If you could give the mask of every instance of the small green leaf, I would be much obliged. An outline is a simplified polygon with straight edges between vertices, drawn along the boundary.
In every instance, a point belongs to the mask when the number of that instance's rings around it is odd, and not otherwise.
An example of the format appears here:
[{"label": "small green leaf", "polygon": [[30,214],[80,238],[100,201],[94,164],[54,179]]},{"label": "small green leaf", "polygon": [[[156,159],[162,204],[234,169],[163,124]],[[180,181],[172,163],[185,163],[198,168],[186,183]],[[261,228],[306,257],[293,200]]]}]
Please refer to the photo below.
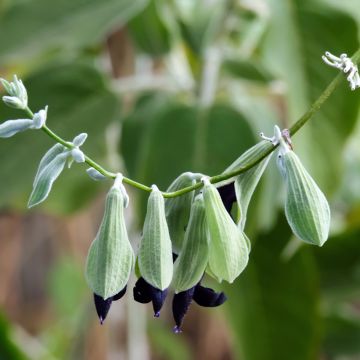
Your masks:
[{"label": "small green leaf", "polygon": [[106,199],[105,212],[98,232],[89,250],[86,267],[86,278],[89,285],[94,293],[106,299],[116,294],[125,287],[129,279],[135,261],[134,257],[134,253],[128,238],[124,216],[124,209],[126,197],[123,191],[118,187],[114,185],[110,190]]},{"label": "small green leaf", "polygon": [[210,237],[209,264],[210,270],[216,277],[218,281],[225,280],[232,283],[235,279],[245,268],[248,262],[249,256],[249,250],[246,238],[243,233],[233,221],[231,217],[227,212],[222,202],[220,195],[214,186],[207,181],[205,181],[203,192]]},{"label": "small green leaf", "polygon": [[317,245],[322,246],[328,237],[330,225],[330,210],[329,205],[324,195],[315,182],[306,170],[297,156],[293,151],[288,151],[284,154],[279,154],[278,157],[280,170],[284,177],[286,184],[286,197],[285,212],[289,225],[296,236],[305,242]]},{"label": "small green leaf", "polygon": [[208,262],[209,247],[208,228],[206,217],[204,201],[202,196],[200,193],[195,199],[192,205],[189,223],[186,230],[184,242],[179,256],[174,265],[174,271],[173,286],[176,293],[188,290],[197,284],[201,280]]},{"label": "small green leaf", "polygon": [[244,230],[246,221],[248,207],[251,199],[256,187],[258,184],[263,173],[266,168],[271,156],[269,155],[257,165],[246,172],[241,174],[236,177],[235,184],[235,189],[238,207],[239,209],[239,221],[238,225],[242,231]]},{"label": "small green leaf", "polygon": [[143,235],[139,251],[138,259],[139,267],[141,274],[146,281],[158,289],[163,290],[167,288],[171,281],[173,273],[172,246],[165,214],[165,208],[164,199],[161,193],[157,187],[153,184],[153,189],[148,200],[147,211],[143,231]]},{"label": "small green leaf", "polygon": [[[37,173],[33,185],[33,189],[28,202],[28,207],[30,208],[44,201],[48,196],[51,190],[52,186],[54,182],[58,177],[61,173],[64,168],[67,159],[70,153],[66,152],[62,152],[58,154],[52,158],[53,147],[46,153],[40,163],[38,172]],[[46,164],[47,160],[49,162]]]},{"label": "small green leaf", "polygon": [[[165,210],[167,222],[172,242],[173,252],[177,254],[180,252],[185,234],[185,229],[189,220],[191,206],[194,196],[195,191],[192,191],[180,196],[173,198],[165,198]],[[182,174],[174,180],[167,190],[167,192],[173,192],[178,190],[195,184],[196,181],[195,176],[197,175],[190,172],[187,172]]]},{"label": "small green leaf", "polygon": [[160,10],[165,4],[157,0],[150,0],[147,6],[129,22],[128,26],[129,26],[130,33],[137,47],[144,52],[153,56],[160,56],[165,54],[171,50],[171,34],[163,17]]},{"label": "small green leaf", "polygon": [[108,0],[104,1],[90,0],[74,0],[70,1],[56,0],[49,1],[45,0],[10,2],[1,17],[0,30],[0,42],[2,46],[2,51],[0,55],[0,62],[10,62],[17,61],[52,50],[61,52],[79,49],[99,43],[108,33],[123,25],[146,5],[147,0]]}]

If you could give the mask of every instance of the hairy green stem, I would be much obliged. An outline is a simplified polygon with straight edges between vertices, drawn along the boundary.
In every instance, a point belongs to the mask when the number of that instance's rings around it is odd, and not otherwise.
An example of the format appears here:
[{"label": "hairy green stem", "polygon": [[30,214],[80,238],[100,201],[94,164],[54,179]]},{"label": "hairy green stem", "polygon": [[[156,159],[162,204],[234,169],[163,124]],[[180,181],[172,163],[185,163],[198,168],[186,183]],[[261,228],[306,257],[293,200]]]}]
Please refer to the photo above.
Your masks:
[{"label": "hairy green stem", "polygon": [[[306,124],[321,107],[329,97],[344,79],[344,74],[339,73],[319,97],[312,105],[308,111],[290,128],[290,134],[293,135]],[[259,163],[273,151],[278,147],[276,145],[268,150],[266,150],[262,153],[252,162],[231,172],[213,176],[209,178],[210,182],[214,184],[227,180],[247,171]],[[198,181],[195,185],[184,188],[174,192],[161,192],[165,198],[172,198],[183,195],[191,191],[201,188],[204,184]],[[116,174],[108,171],[88,156],[85,156],[85,162],[90,166],[94,168],[103,175],[109,178],[115,179]],[[64,140],[45,125],[41,128],[45,133],[59,143],[72,150],[73,146],[72,143]],[[148,192],[152,192],[152,188],[141,183],[124,176],[123,178],[123,182],[137,188]],[[352,58],[353,62],[356,63],[360,61],[360,48]],[[25,111],[33,119],[34,114],[28,107]]]}]

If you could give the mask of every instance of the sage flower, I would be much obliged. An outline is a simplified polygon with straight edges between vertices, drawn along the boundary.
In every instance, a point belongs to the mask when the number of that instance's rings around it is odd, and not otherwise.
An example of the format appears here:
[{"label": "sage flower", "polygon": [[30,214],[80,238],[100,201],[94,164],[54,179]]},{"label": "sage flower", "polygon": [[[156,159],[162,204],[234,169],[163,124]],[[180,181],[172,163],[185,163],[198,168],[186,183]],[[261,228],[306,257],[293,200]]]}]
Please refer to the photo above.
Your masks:
[{"label": "sage flower", "polygon": [[140,277],[137,281],[135,285],[133,290],[133,294],[134,300],[140,303],[146,304],[152,302],[154,313],[154,317],[160,317],[160,311],[163,305],[167,295],[169,289],[162,290],[158,289],[147,282],[144,278]]},{"label": "sage flower", "polygon": [[183,320],[193,300],[199,305],[205,307],[216,307],[222,305],[227,299],[226,295],[222,292],[215,292],[212,288],[203,287],[200,282],[195,286],[187,290],[174,295],[172,306],[173,317],[175,322],[175,326],[173,329],[174,333],[180,333]]},{"label": "sage flower", "polygon": [[94,293],[93,292],[94,298],[95,308],[101,324],[101,326],[106,318],[111,306],[112,302],[118,300],[122,298],[126,292],[126,285],[120,292],[115,295],[110,297],[105,300],[100,296]]}]

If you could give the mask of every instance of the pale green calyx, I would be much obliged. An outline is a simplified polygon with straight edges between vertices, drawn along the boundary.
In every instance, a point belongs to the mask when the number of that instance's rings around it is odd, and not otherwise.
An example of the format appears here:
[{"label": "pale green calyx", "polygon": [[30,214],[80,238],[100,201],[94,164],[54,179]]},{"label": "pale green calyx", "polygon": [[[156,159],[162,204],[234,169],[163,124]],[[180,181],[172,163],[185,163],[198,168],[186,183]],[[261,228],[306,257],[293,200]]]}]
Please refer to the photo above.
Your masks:
[{"label": "pale green calyx", "polygon": [[184,241],[178,258],[175,263],[174,268],[173,286],[176,293],[188,290],[197,284],[201,279],[205,271],[208,262],[209,250],[209,240],[208,227],[203,196],[204,195],[198,194],[192,203],[189,223],[186,229]]},{"label": "pale green calyx", "polygon": [[234,183],[237,202],[239,211],[238,216],[238,225],[242,231],[244,231],[246,222],[247,214],[248,207],[253,194],[268,164],[272,154],[269,155],[257,165],[252,168],[246,172],[241,174],[237,176]]},{"label": "pale green calyx", "polygon": [[9,96],[3,96],[3,102],[7,105],[14,108],[21,109],[26,109],[28,105],[28,98],[26,89],[21,80],[20,81],[15,74],[13,82],[9,82],[4,79],[0,79],[2,84]]},{"label": "pale green calyx", "polygon": [[160,290],[165,290],[170,284],[173,273],[172,246],[168,226],[166,220],[164,199],[162,194],[157,187],[153,184],[151,193],[148,200],[146,217],[143,229],[143,233],[138,256],[139,269],[142,276],[148,283]]},{"label": "pale green calyx", "polygon": [[101,224],[95,239],[92,243],[88,255],[86,265],[86,278],[89,285],[93,292],[106,300],[106,299],[119,293],[126,285],[128,281],[135,262],[134,253],[128,238],[124,215],[124,205],[126,201],[123,191],[119,185],[121,182],[121,176],[116,178],[114,186],[112,186],[106,198],[105,211]]},{"label": "pale green calyx", "polygon": [[204,184],[203,193],[210,240],[209,247],[209,265],[210,271],[216,278],[219,282],[225,280],[231,283],[236,279],[245,268],[248,262],[250,249],[249,248],[246,237],[242,230],[236,225],[224,207],[221,197],[215,186],[210,183],[209,179],[203,178],[202,180]]},{"label": "pale green calyx", "polygon": [[[191,191],[179,197],[165,199],[165,210],[167,222],[172,241],[173,251],[174,253],[178,254],[182,246],[185,233],[185,229],[189,220],[191,206],[194,196],[195,191]],[[197,179],[201,178],[201,174],[196,174],[189,172],[185,172],[174,180],[167,190],[167,192],[172,192],[195,184]]]},{"label": "pale green calyx", "polygon": [[116,177],[114,181],[113,187],[114,187],[121,191],[123,195],[124,199],[124,207],[127,208],[129,204],[129,197],[127,193],[126,189],[123,184],[123,176],[121,173],[117,173]]},{"label": "pale green calyx", "polygon": [[306,170],[298,157],[294,152],[289,150],[284,154],[279,152],[278,157],[278,165],[286,183],[286,195],[285,212],[287,220],[292,230],[297,237],[305,242],[317,245],[322,246],[328,237],[330,225],[330,207],[324,195],[315,182]]}]

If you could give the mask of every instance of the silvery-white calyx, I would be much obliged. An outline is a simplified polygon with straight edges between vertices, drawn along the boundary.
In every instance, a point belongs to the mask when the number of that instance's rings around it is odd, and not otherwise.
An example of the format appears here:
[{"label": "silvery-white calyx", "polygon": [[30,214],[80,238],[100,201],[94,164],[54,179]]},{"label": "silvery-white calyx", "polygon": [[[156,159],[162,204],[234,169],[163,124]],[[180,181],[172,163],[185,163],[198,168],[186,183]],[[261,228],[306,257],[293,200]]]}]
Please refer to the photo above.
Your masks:
[{"label": "silvery-white calyx", "polygon": [[70,150],[70,155],[71,153],[72,160],[69,164],[69,168],[71,165],[73,160],[74,161],[78,163],[82,163],[85,162],[85,155],[79,147],[83,145],[88,136],[87,133],[81,133],[74,138],[72,144],[74,147],[74,148]]},{"label": "silvery-white calyx", "polygon": [[3,96],[3,102],[7,105],[14,108],[21,109],[26,109],[28,105],[28,98],[26,89],[21,80],[18,79],[15,74],[13,82],[9,82],[4,79],[0,79],[0,81],[7,92],[9,96]]},{"label": "silvery-white calyx", "polygon": [[92,167],[91,167],[86,170],[86,171],[89,176],[94,180],[96,181],[100,181],[106,179],[106,176],[105,176],[99,172],[99,171]]},{"label": "silvery-white calyx", "polygon": [[34,114],[32,127],[30,128],[35,129],[39,129],[43,127],[45,125],[47,117],[48,106],[45,107],[45,108]]},{"label": "silvery-white calyx", "polygon": [[23,119],[9,120],[1,124],[0,125],[0,138],[7,138],[12,136],[20,132],[31,129],[38,129],[42,128],[46,121],[47,115],[47,105],[45,109],[41,110],[34,115],[33,119]]}]

